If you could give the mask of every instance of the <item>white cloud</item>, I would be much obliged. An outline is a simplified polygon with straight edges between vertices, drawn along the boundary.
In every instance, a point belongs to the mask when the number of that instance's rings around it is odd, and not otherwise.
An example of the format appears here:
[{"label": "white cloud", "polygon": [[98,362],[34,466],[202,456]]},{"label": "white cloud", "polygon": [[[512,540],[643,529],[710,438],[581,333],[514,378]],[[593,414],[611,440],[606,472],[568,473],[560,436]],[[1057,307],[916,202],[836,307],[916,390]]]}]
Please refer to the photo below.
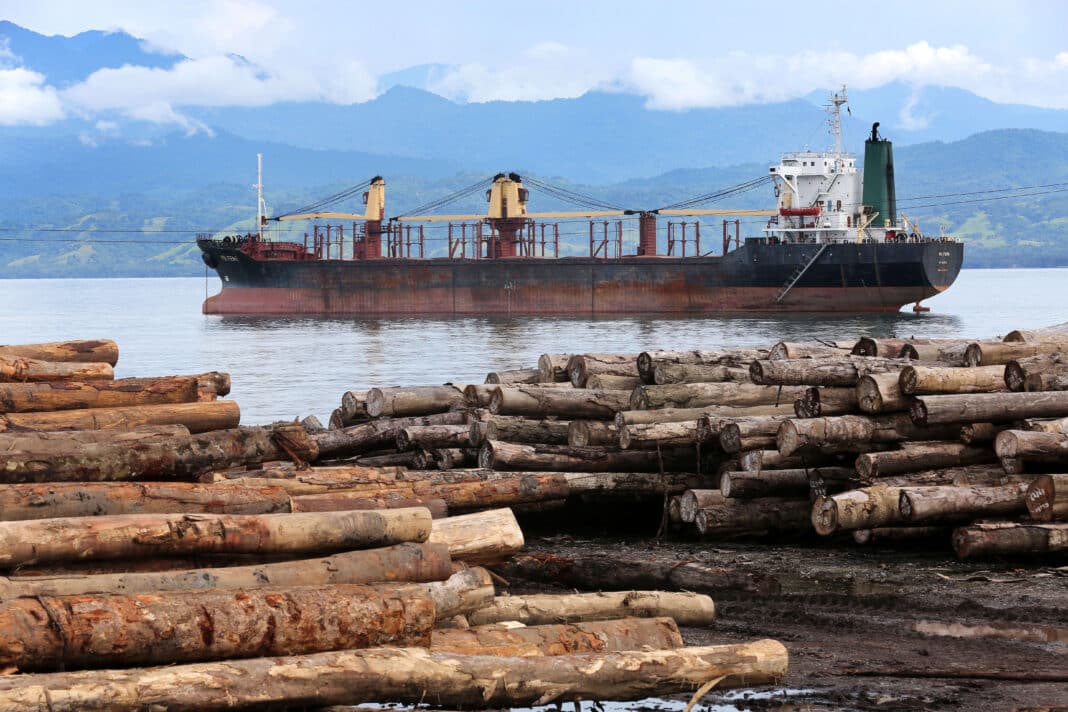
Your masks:
[{"label": "white cloud", "polygon": [[0,125],[16,125],[20,124],[43,125],[62,119],[64,115],[63,107],[55,89],[45,84],[45,77],[39,73],[21,68],[0,69]]},{"label": "white cloud", "polygon": [[213,136],[214,132],[207,126],[201,122],[176,112],[170,104],[164,101],[158,101],[129,108],[123,112],[127,117],[152,123],[177,125],[185,131],[188,136],[200,132]]}]

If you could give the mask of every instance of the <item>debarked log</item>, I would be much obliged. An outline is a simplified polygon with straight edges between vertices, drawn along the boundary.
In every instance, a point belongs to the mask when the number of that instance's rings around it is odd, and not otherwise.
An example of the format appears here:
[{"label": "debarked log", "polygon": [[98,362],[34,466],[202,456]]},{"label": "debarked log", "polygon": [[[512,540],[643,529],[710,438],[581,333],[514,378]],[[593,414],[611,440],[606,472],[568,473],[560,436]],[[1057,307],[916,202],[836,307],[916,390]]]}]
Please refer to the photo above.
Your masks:
[{"label": "debarked log", "polygon": [[817,533],[825,536],[840,531],[875,528],[904,523],[899,504],[901,488],[876,485],[818,498],[811,506],[811,522]]},{"label": "debarked log", "polygon": [[926,366],[915,365],[902,368],[899,378],[899,387],[902,394],[912,395],[959,394],[974,393],[1001,392],[1006,390],[1005,377],[1005,369],[1000,366],[990,366],[969,368]]},{"label": "debarked log", "polygon": [[517,383],[526,384],[538,383],[540,374],[539,369],[535,368],[533,369],[517,369],[497,371],[488,373],[484,383],[489,384],[504,385]]},{"label": "debarked log", "polygon": [[629,409],[630,393],[626,391],[599,391],[587,389],[567,389],[514,386],[502,386],[494,389],[490,397],[489,410],[493,415],[520,415],[530,417],[556,416],[571,419],[611,420],[618,411]]},{"label": "debarked log", "polygon": [[472,445],[470,435],[471,427],[467,424],[452,425],[411,426],[397,430],[396,441],[397,449],[403,451],[418,448],[428,449],[435,448],[463,448]]},{"label": "debarked log", "polygon": [[156,405],[85,409],[34,413],[11,413],[0,416],[0,432],[14,429],[49,430],[118,430],[150,425],[182,425],[194,434],[239,427],[240,418],[239,405],[234,401],[220,400]]},{"label": "debarked log", "polygon": [[0,345],[0,354],[56,362],[105,362],[112,366],[116,365],[119,354],[117,343],[108,339],[79,340],[32,344],[10,345]]},{"label": "debarked log", "polygon": [[807,341],[805,342],[779,342],[772,347],[767,358],[775,360],[779,359],[826,358],[842,357],[850,355],[854,342],[838,341]]},{"label": "debarked log", "polygon": [[997,456],[1003,460],[1009,459],[1026,462],[1068,463],[1068,435],[1036,431],[1014,430],[1004,430],[996,436],[994,448]]},{"label": "debarked log", "polygon": [[460,707],[501,707],[530,706],[574,699],[629,700],[691,691],[715,678],[721,688],[777,683],[786,675],[787,649],[777,641],[765,640],[752,643],[653,651],[535,657],[466,656],[414,648],[385,647],[282,658],[267,658],[166,667],[7,677],[0,681],[0,706],[13,710],[44,710],[70,712],[164,709],[175,711],[212,710],[274,706],[317,706],[381,701],[425,703],[431,690],[435,704]]},{"label": "debarked log", "polygon": [[487,440],[496,440],[515,443],[568,445],[570,421],[551,419],[530,419],[519,416],[497,415],[487,415],[485,420],[486,430],[480,445]]},{"label": "debarked log", "polygon": [[272,553],[305,554],[377,547],[408,541],[425,541],[431,532],[431,515],[424,507],[394,510],[252,515],[183,514],[141,514],[0,522],[0,565],[7,567],[23,564],[92,559],[110,559],[209,553]]},{"label": "debarked log", "polygon": [[896,370],[892,372],[861,376],[856,386],[858,408],[864,413],[877,414],[908,411],[910,400],[900,392],[899,385],[899,374]]},{"label": "debarked log", "polygon": [[343,585],[242,591],[216,590],[212,591],[21,598],[0,603],[0,663],[22,671],[93,667],[165,664],[306,653],[387,645],[428,646],[435,618],[435,605],[427,593],[410,588],[399,595],[369,586]]},{"label": "debarked log", "polygon": [[953,546],[959,558],[963,559],[1047,553],[1068,550],[1068,523],[1030,524],[1022,524],[1006,522],[992,522],[975,524],[955,529],[953,536]]},{"label": "debarked log", "polygon": [[780,453],[786,456],[827,446],[847,447],[851,444],[862,445],[872,443],[892,443],[921,438],[926,439],[957,439],[960,434],[959,426],[951,425],[928,428],[917,427],[904,413],[878,416],[851,415],[787,420],[778,427],[777,446]]},{"label": "debarked log", "polygon": [[538,359],[539,381],[544,383],[563,382],[569,382],[569,375],[566,368],[571,355],[569,354],[541,354]]},{"label": "debarked log", "polygon": [[625,425],[693,421],[698,420],[705,416],[727,418],[779,415],[793,416],[794,412],[793,401],[785,401],[777,405],[770,405],[746,407],[714,406],[699,408],[667,408],[648,410],[627,410],[616,414],[615,421],[618,428]]},{"label": "debarked log", "polygon": [[1068,475],[1062,474],[1037,476],[1029,486],[1025,496],[1026,505],[1032,519],[1039,522],[1047,522],[1058,520],[1068,519]]},{"label": "debarked log", "polygon": [[614,620],[532,626],[517,625],[513,623],[492,624],[463,629],[434,630],[430,647],[432,651],[477,655],[492,655],[504,657],[559,655],[614,652],[629,650],[666,650],[684,647],[676,622],[669,618],[654,618],[648,619],[628,618]]},{"label": "debarked log", "polygon": [[429,497],[404,496],[389,492],[374,494],[367,492],[349,492],[342,491],[325,493],[301,495],[295,495],[290,498],[290,512],[327,512],[361,510],[397,509],[419,507],[425,508],[430,512],[433,519],[439,519],[448,516],[449,509],[448,504],[444,499]]},{"label": "debarked log", "polygon": [[618,429],[616,442],[610,444],[618,444],[621,449],[649,449],[687,447],[694,445],[697,441],[697,421],[681,421],[679,422],[649,423],[628,425]]},{"label": "debarked log", "polygon": [[390,388],[372,388],[367,392],[366,405],[368,415],[373,418],[384,416],[397,417],[426,415],[448,411],[463,403],[463,388],[451,385],[437,386],[394,387]]},{"label": "debarked log", "polygon": [[75,381],[114,380],[114,372],[111,365],[103,362],[95,363],[52,362],[0,353],[0,381],[12,382]]},{"label": "debarked log", "polygon": [[616,494],[627,495],[643,495],[681,492],[707,483],[709,477],[690,472],[568,472],[563,474],[568,483],[571,494],[606,495]]},{"label": "debarked log", "polygon": [[446,545],[453,560],[463,561],[470,565],[489,565],[497,563],[520,551],[524,545],[523,533],[511,509],[502,508],[435,520],[428,541]]},{"label": "debarked log", "polygon": [[655,382],[654,374],[656,367],[662,364],[715,365],[738,368],[744,367],[754,360],[768,358],[768,349],[737,348],[735,349],[679,351],[661,351],[643,352],[639,354],[636,361],[639,374],[644,383],[651,384]]},{"label": "debarked log", "polygon": [[1053,341],[1017,342],[975,342],[968,345],[965,352],[965,365],[972,367],[994,365],[1004,365],[1013,360],[1039,355],[1056,353],[1068,347],[1068,341],[1062,340]]},{"label": "debarked log", "polygon": [[0,383],[0,413],[36,412],[94,408],[186,403],[198,402],[199,382],[197,376],[169,376],[154,378],[130,378],[107,381],[76,382],[72,381],[31,383]]},{"label": "debarked log", "polygon": [[793,410],[796,416],[800,418],[807,418],[855,413],[859,408],[856,388],[810,387],[804,389],[800,397],[795,400]]},{"label": "debarked log", "polygon": [[520,596],[499,596],[488,606],[472,613],[467,617],[473,626],[510,621],[531,625],[617,619],[628,617],[652,618],[657,617],[670,617],[682,626],[709,626],[715,620],[715,605],[709,596],[695,593],[632,590],[628,591],[575,594],[539,594]]}]

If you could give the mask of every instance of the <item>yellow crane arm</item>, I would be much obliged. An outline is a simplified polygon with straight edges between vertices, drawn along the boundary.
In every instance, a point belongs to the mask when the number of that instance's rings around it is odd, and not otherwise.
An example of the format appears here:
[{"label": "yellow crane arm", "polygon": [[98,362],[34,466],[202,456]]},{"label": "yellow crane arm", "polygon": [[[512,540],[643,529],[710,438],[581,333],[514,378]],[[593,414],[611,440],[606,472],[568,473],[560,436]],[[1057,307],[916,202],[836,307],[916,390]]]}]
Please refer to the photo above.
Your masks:
[{"label": "yellow crane arm", "polygon": [[484,214],[454,214],[452,215],[436,215],[414,216],[402,216],[391,218],[392,221],[401,222],[439,222],[448,221],[459,222],[471,220],[486,220],[488,216]]},{"label": "yellow crane arm", "polygon": [[661,215],[716,215],[739,216],[774,216],[779,214],[778,210],[752,210],[730,209],[664,209],[656,212]]},{"label": "yellow crane arm", "polygon": [[[516,216],[511,215],[509,219],[522,219],[526,218],[539,219],[597,217],[624,216],[625,211],[619,210],[617,211],[580,211],[548,212],[528,213]],[[415,216],[400,216],[391,219],[398,222],[437,222],[448,221],[457,222],[461,221],[490,219],[490,215],[482,214],[467,214],[465,215],[437,215]]]},{"label": "yellow crane arm", "polygon": [[552,212],[528,213],[522,217],[533,218],[559,218],[602,217],[623,216],[626,211],[619,210],[615,211],[574,211]]},{"label": "yellow crane arm", "polygon": [[312,212],[308,213],[294,214],[271,218],[268,218],[273,221],[286,221],[303,220],[326,219],[361,220],[366,220],[366,214],[361,214],[338,212]]}]

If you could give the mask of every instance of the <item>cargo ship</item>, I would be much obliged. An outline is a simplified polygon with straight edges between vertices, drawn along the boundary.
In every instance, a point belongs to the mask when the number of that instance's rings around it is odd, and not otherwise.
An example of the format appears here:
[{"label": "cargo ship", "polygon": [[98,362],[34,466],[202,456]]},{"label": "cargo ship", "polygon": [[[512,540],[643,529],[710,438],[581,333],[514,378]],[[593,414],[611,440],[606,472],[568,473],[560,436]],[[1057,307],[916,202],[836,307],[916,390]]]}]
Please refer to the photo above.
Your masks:
[{"label": "cargo ship", "polygon": [[[517,173],[499,174],[485,181],[487,212],[477,215],[414,214],[385,218],[385,181],[377,176],[363,185],[364,214],[323,211],[329,199],[277,217],[267,217],[262,194],[262,170],[256,234],[197,238],[204,262],[218,273],[223,288],[204,302],[203,313],[242,315],[436,315],[542,314],[554,315],[705,314],[736,312],[895,312],[941,292],[953,284],[963,264],[963,243],[944,234],[928,236],[897,210],[892,145],[874,126],[866,141],[863,165],[842,149],[840,110],[847,100],[844,86],[827,104],[833,146],[826,150],[785,153],[767,176],[712,195],[714,199],[764,184],[775,187],[776,208],[767,210],[698,209],[690,206],[699,200],[655,210],[620,210],[587,198],[579,211],[544,213],[528,212],[529,190]],[[582,256],[559,256],[559,221],[589,221],[589,253]],[[317,221],[302,242],[270,239],[270,225],[289,220]],[[699,218],[723,218],[721,249],[702,252]],[[427,257],[424,226],[447,227],[447,250],[444,256]],[[623,254],[623,219],[637,220],[637,247],[634,254]],[[564,200],[581,195],[530,179],[527,184]],[[763,221],[761,235],[741,238],[741,218]],[[667,217],[667,251],[658,255],[659,217]],[[331,198],[356,195],[352,188]]]}]

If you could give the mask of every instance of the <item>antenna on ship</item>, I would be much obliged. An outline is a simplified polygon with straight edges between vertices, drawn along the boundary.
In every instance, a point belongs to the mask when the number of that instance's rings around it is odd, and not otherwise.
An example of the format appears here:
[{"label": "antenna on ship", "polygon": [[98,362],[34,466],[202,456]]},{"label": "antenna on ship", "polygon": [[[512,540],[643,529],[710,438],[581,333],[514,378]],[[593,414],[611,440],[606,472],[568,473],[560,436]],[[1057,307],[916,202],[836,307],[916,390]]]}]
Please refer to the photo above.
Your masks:
[{"label": "antenna on ship", "polygon": [[257,182],[254,187],[257,189],[257,220],[258,240],[263,242],[263,229],[266,218],[266,208],[263,196],[262,163],[262,153],[257,153]]},{"label": "antenna on ship", "polygon": [[842,141],[841,120],[840,116],[841,106],[848,103],[848,98],[845,84],[842,84],[840,92],[833,93],[825,109],[829,115],[828,120],[831,134],[835,140],[835,150],[836,158],[840,156],[842,152]]}]

